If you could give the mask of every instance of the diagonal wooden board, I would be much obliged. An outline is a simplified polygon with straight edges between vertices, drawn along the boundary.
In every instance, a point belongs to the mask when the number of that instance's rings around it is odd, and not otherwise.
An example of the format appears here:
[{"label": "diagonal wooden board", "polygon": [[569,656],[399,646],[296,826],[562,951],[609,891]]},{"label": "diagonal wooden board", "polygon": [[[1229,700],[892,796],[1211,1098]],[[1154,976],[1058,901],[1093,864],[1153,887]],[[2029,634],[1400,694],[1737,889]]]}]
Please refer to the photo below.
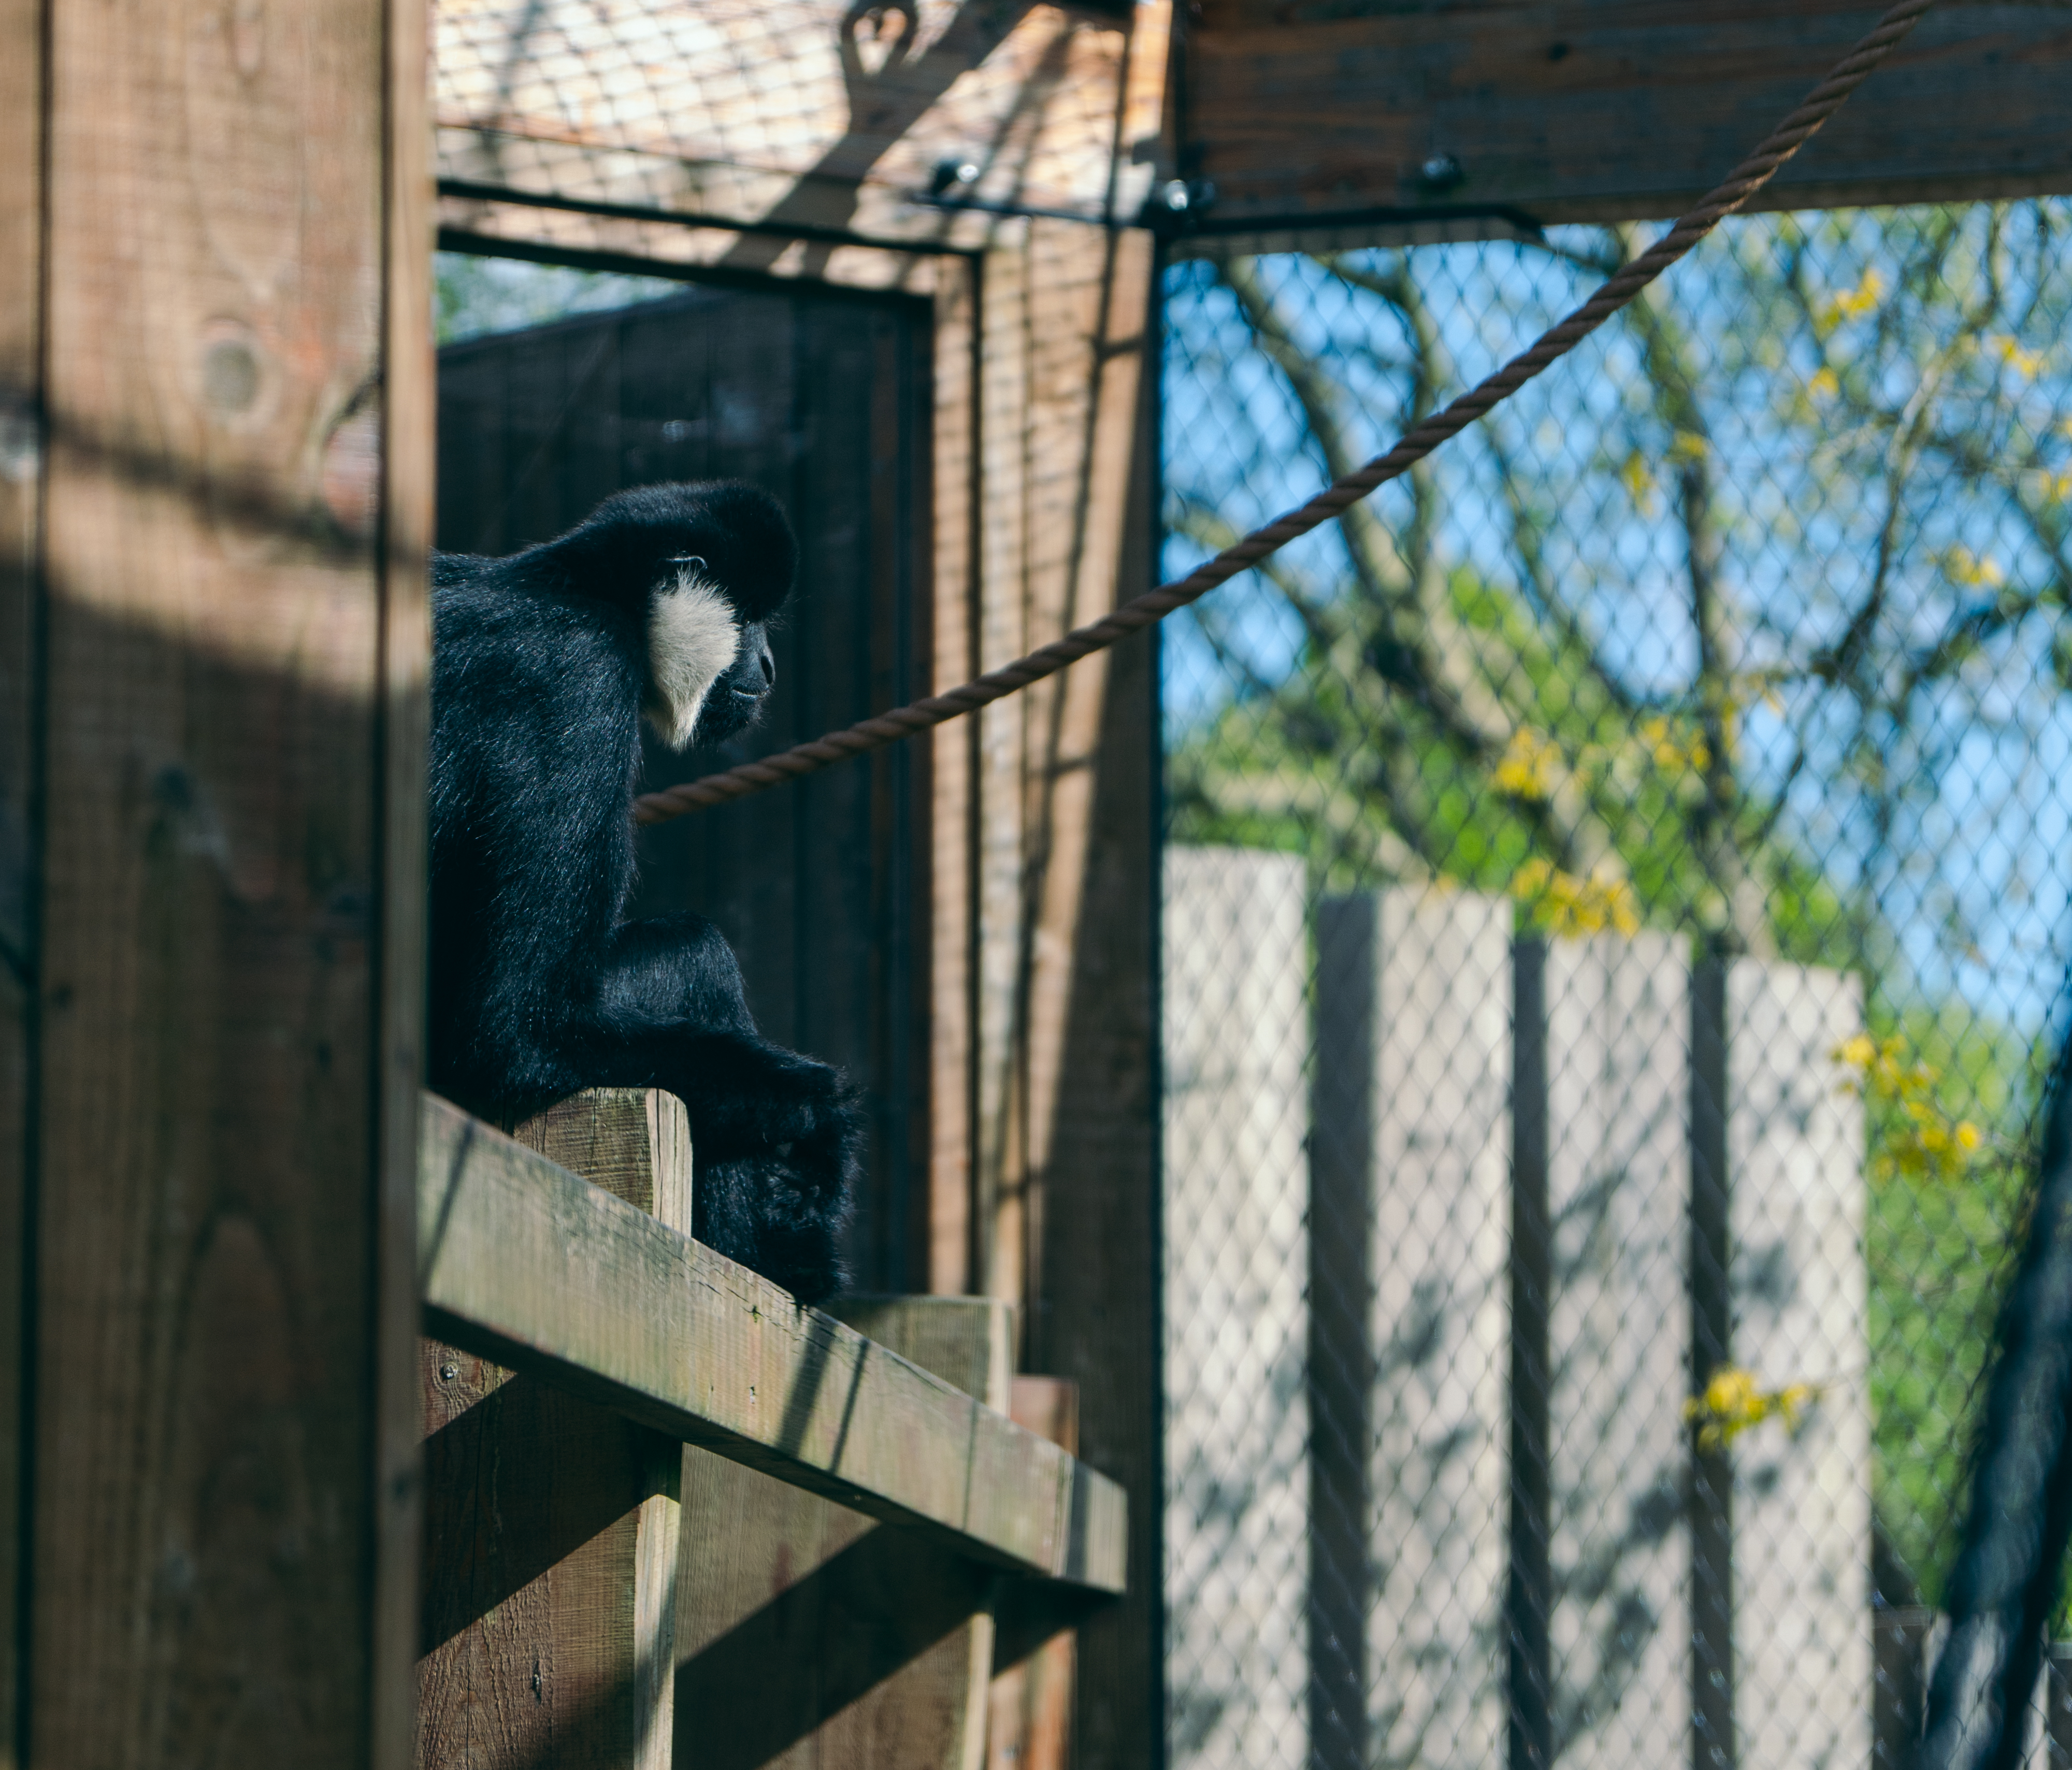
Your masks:
[{"label": "diagonal wooden board", "polygon": [[698,1444],[884,1521],[931,1533],[957,1553],[1006,1568],[1110,1593],[1124,1590],[1127,1514],[1122,1489],[1059,1449],[750,1271],[565,1171],[443,1100],[425,1096],[419,1169],[419,1268],[426,1333],[553,1382],[684,1442]]}]

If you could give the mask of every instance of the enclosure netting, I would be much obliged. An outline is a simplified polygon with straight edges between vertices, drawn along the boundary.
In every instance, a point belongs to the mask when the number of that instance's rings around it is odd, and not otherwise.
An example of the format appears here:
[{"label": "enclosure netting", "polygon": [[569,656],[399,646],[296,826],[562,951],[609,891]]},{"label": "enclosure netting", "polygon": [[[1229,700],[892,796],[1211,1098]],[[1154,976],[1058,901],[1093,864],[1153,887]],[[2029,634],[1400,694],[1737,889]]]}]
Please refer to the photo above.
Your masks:
[{"label": "enclosure netting", "polygon": [[[2068,953],[2072,749],[2072,201],[1734,220],[1561,366],[1378,496],[1164,627],[1167,1692],[1175,1768],[1897,1764],[1914,1732],[1962,1509],[1975,1391],[2010,1252]],[[1504,241],[1247,257],[1196,242],[1166,273],[1163,466],[1168,577],[1364,458],[1570,310],[1655,230],[1573,227]],[[2064,1761],[2055,1660],[2031,1722],[2033,1762]]]}]

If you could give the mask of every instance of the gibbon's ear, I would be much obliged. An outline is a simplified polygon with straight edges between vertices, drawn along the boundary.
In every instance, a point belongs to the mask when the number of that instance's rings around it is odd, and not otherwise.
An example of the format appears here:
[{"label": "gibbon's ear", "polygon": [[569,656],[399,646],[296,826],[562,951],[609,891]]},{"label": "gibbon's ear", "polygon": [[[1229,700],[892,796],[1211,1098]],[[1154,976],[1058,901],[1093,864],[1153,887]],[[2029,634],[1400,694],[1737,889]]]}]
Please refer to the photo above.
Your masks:
[{"label": "gibbon's ear", "polygon": [[648,676],[642,710],[660,738],[672,749],[688,748],[709,692],[735,659],[739,647],[740,630],[731,602],[717,582],[706,575],[708,565],[701,556],[684,556],[672,562],[676,575],[657,585],[651,598],[647,630]]}]

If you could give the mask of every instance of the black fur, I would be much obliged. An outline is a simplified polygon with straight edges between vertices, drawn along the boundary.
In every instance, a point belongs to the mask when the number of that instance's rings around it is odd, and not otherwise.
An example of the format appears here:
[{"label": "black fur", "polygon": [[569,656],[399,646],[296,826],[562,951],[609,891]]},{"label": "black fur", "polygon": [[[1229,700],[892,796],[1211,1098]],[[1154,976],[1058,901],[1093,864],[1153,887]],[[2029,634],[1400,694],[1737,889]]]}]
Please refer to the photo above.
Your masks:
[{"label": "black fur", "polygon": [[639,774],[649,602],[691,556],[730,599],[742,630],[735,661],[708,693],[692,741],[728,737],[755,717],[774,676],[763,626],[790,593],[797,550],[776,503],[748,484],[726,482],[648,487],[617,494],[561,537],[503,559],[435,555],[430,792],[430,1082],[462,1103],[522,1111],[592,1086],[660,1086],[683,1098],[690,1111],[696,1170],[695,1234],[812,1302],[841,1287],[838,1242],[849,1212],[862,1136],[861,1114],[837,1070],[758,1036],[734,955],[715,927],[691,914],[623,922],[635,866],[631,811]]}]

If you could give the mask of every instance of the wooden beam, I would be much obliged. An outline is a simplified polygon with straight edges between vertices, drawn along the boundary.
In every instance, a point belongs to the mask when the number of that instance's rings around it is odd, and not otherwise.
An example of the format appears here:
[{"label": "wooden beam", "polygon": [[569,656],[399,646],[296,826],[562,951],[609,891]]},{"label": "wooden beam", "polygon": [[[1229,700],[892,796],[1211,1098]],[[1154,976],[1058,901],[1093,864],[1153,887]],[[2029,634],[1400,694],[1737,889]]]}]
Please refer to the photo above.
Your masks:
[{"label": "wooden beam", "polygon": [[[975,1288],[972,1200],[977,1004],[976,968],[979,724],[969,719],[950,722],[931,734],[930,988],[927,1290],[956,1296]],[[980,508],[979,343],[982,281],[975,261],[957,261],[942,268],[934,302],[934,468],[931,488],[935,528],[931,602],[934,623],[931,692],[943,692],[980,673],[977,528]]]},{"label": "wooden beam", "polygon": [[[609,1409],[434,1340],[421,1353],[427,1511],[417,1732],[419,1770],[554,1764],[606,1770],[669,1770],[682,1448]],[[581,1093],[512,1127],[513,1140],[680,1232],[691,1222],[693,1161],[683,1103],[660,1091],[616,1088]]]},{"label": "wooden beam", "polygon": [[[1186,42],[1183,158],[1217,191],[1210,227],[1299,217],[1320,224],[1362,216],[1391,225],[1424,216],[1511,211],[1547,223],[1667,216],[1679,212],[1722,177],[1877,21],[1877,0],[1449,0],[1416,7],[1309,0],[1206,0]],[[1938,6],[1812,143],[1756,199],[1765,209],[1997,198],[2072,191],[2072,120],[2062,99],[2072,78],[2072,29],[2062,7],[1986,0]]]},{"label": "wooden beam", "polygon": [[7,51],[7,129],[30,113],[46,147],[43,671],[33,1160],[35,1451],[26,1739],[34,1764],[396,1765],[408,1749],[411,1542],[396,1540],[414,1509],[407,1339],[394,1328],[409,1276],[389,1269],[415,1227],[407,1204],[421,975],[411,955],[418,873],[406,834],[422,815],[409,727],[422,687],[422,511],[429,353],[407,347],[426,305],[422,151],[397,80],[426,24],[417,0],[295,0],[202,12],[86,2],[51,9],[41,109],[15,108],[34,64]]},{"label": "wooden beam", "polygon": [[927,1531],[960,1553],[1006,1568],[1111,1591],[1122,1589],[1126,1534],[1123,1493],[1112,1481],[756,1275],[561,1170],[446,1103],[426,1097],[419,1195],[421,1269],[427,1331],[519,1370],[534,1372],[684,1442],[702,1445],[882,1520]]}]

